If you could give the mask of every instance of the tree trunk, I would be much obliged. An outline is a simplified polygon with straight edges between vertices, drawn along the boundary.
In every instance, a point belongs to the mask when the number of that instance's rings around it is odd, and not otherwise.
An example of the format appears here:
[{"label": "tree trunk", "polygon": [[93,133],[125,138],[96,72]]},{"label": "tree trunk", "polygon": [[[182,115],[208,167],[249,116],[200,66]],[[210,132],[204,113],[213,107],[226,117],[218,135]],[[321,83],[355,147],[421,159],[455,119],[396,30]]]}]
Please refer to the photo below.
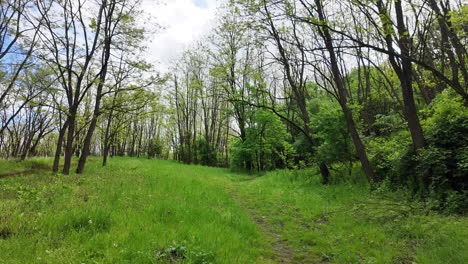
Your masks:
[{"label": "tree trunk", "polygon": [[84,141],[82,150],[81,155],[79,159],[77,168],[76,172],[79,174],[83,173],[86,161],[90,153],[90,149],[92,138],[93,135],[96,127],[98,118],[100,114],[100,107],[103,85],[104,85],[105,77],[106,74],[104,73],[102,78],[100,79],[100,83],[97,88],[97,92],[94,110],[93,112],[93,116],[89,127]]},{"label": "tree trunk", "polygon": [[[111,108],[107,122],[104,138],[104,146],[103,155],[102,166],[106,166],[107,164],[107,158],[109,153],[110,145],[109,143],[110,129],[112,118],[112,114],[113,112]],[[114,98],[115,100],[115,97]]]},{"label": "tree trunk", "polygon": [[400,80],[404,104],[404,108],[405,114],[415,150],[425,147],[425,141],[422,128],[420,124],[414,99],[412,84],[412,78],[413,72],[410,57],[411,40],[408,35],[404,22],[403,9],[402,11],[401,1],[395,1],[395,10],[397,17],[397,27],[400,38],[398,42],[402,54],[401,61],[401,70],[398,76]]},{"label": "tree trunk", "polygon": [[76,124],[75,120],[76,122],[77,109],[74,105],[69,113],[68,122],[68,131],[65,149],[65,153],[63,170],[63,174],[68,175],[70,171],[71,164],[71,160],[73,155],[73,149],[74,135]]},{"label": "tree trunk", "polygon": [[[302,58],[301,65],[297,71],[302,72],[299,77],[299,81],[295,80],[292,73],[291,65],[285,50],[283,46],[282,41],[277,30],[269,12],[266,1],[265,0],[263,6],[269,20],[268,22],[271,29],[271,33],[277,45],[277,47],[281,57],[281,61],[283,65],[287,80],[293,92],[296,103],[298,105],[300,117],[304,124],[303,129],[305,135],[312,147],[317,147],[318,144],[314,138],[312,131],[310,127],[310,119],[309,114],[307,110],[306,103],[306,84],[303,78],[303,72],[305,65],[305,56],[302,50]],[[328,168],[325,163],[319,163],[319,169],[322,176],[322,182],[325,184],[329,183],[329,177],[330,173]]]},{"label": "tree trunk", "polygon": [[[337,90],[340,105],[344,114],[345,120],[359,159],[365,174],[370,182],[378,182],[380,179],[374,172],[368,159],[366,151],[358,132],[350,109],[347,105],[347,96],[345,87],[341,75],[336,55],[332,37],[327,27],[321,27],[321,34],[325,43],[325,45],[330,57],[330,64],[333,76],[333,80]],[[321,0],[315,0],[320,21],[326,23],[326,21]]]}]

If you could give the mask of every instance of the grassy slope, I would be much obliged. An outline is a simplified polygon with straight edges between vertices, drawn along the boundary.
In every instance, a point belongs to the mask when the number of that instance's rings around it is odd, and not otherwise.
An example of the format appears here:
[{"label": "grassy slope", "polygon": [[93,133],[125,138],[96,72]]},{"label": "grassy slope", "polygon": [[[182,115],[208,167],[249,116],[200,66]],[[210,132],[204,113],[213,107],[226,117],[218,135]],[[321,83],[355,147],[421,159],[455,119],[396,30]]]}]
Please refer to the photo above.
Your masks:
[{"label": "grassy slope", "polygon": [[159,263],[172,257],[157,258],[158,251],[172,247],[185,254],[185,259],[178,258],[183,263],[279,263],[270,244],[279,241],[293,250],[285,252],[297,263],[316,262],[351,263],[468,263],[467,247],[468,227],[466,218],[446,217],[435,215],[426,216],[419,212],[400,217],[400,211],[407,212],[407,208],[371,196],[365,188],[354,185],[321,186],[316,178],[282,171],[273,172],[257,178],[231,173],[227,170],[178,164],[174,162],[139,159],[120,158],[111,160],[109,167],[102,169],[97,162],[90,164],[86,175],[56,176],[45,173],[0,180],[0,263]]},{"label": "grassy slope", "polygon": [[205,184],[198,176],[208,174],[213,178],[224,172],[220,170],[185,166],[171,162],[130,159],[112,160],[110,166],[105,169],[98,168],[98,162],[91,164],[86,175],[82,176],[77,175],[56,177],[49,175],[31,175],[23,177],[3,179],[0,183],[2,193],[0,206],[1,228],[12,234],[8,239],[0,240],[0,263],[156,263],[156,254],[158,250],[170,247],[185,246],[189,259],[185,262],[205,260],[226,263],[253,263],[259,256],[261,241],[255,225],[235,202],[224,191],[222,185],[224,179],[220,178],[218,186]]},{"label": "grassy slope", "polygon": [[297,250],[296,257],[299,263],[310,259],[314,263],[328,262],[337,263],[468,263],[468,219],[463,217],[443,216],[421,210],[411,209],[411,205],[396,201],[394,197],[385,199],[375,194],[371,195],[365,188],[354,185],[344,185],[324,186],[319,183],[319,178],[312,178],[304,173],[297,175],[291,172],[277,171],[260,178],[238,185],[238,191],[248,202],[250,209],[266,216],[265,221],[269,224]]},{"label": "grassy slope", "polygon": [[24,161],[15,160],[11,159],[7,160],[3,159],[0,158],[0,174],[4,174],[7,173],[25,171],[35,169],[42,169],[47,168],[49,167],[49,163],[51,163],[51,159],[49,158],[31,158]]}]

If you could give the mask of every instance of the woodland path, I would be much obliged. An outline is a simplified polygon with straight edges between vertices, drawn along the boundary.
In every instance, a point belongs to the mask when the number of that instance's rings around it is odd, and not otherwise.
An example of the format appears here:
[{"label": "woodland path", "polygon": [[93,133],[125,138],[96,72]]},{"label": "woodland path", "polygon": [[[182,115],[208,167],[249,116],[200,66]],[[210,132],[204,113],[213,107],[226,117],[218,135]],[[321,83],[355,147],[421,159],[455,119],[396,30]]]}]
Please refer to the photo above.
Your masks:
[{"label": "woodland path", "polygon": [[[37,168],[19,171],[14,171],[0,174],[0,179],[2,178],[13,177],[23,175],[33,174],[52,170],[52,167],[45,167],[41,168]],[[77,165],[76,163],[72,163],[71,166],[75,166]]]},{"label": "woodland path", "polygon": [[3,178],[11,177],[28,174],[31,174],[47,170],[49,170],[49,168],[47,169],[32,169],[20,171],[11,172],[0,174],[0,179]]},{"label": "woodland path", "polygon": [[[237,183],[227,188],[227,192],[231,195],[232,199],[238,202],[251,219],[258,225],[260,230],[271,246],[272,253],[267,260],[267,263],[292,264],[310,264],[317,263],[312,261],[296,257],[302,255],[307,255],[307,251],[294,248],[288,241],[287,239],[283,237],[279,231],[284,224],[281,221],[276,228],[266,220],[269,218],[281,213],[282,212],[273,212],[272,214],[268,214],[259,210],[253,201],[256,198],[242,194],[236,189],[236,184],[242,184],[242,183]],[[266,200],[261,202],[267,202]]]}]

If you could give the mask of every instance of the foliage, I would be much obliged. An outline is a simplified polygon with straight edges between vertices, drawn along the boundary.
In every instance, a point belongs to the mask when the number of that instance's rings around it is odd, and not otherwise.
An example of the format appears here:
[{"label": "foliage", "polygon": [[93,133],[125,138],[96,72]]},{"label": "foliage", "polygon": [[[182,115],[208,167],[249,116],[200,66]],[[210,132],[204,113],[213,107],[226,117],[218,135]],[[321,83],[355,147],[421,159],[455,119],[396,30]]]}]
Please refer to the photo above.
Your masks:
[{"label": "foliage", "polygon": [[232,144],[231,151],[232,157],[231,161],[233,167],[246,169],[252,171],[263,171],[289,167],[294,151],[292,145],[287,141],[289,137],[284,125],[278,117],[269,111],[257,110],[255,113],[252,126],[247,129],[246,140],[237,139]]},{"label": "foliage", "polygon": [[338,105],[322,97],[320,97],[310,103],[318,105],[317,109],[313,116],[314,116],[311,126],[314,131],[314,133],[319,142],[315,158],[317,162],[323,162],[327,164],[330,164],[355,160],[355,156],[352,144],[342,112]]},{"label": "foliage", "polygon": [[368,136],[383,136],[405,128],[405,124],[402,124],[401,116],[397,115],[398,108],[392,95],[397,97],[397,99],[401,100],[398,95],[393,89],[398,87],[398,82],[397,77],[393,70],[389,69],[386,64],[379,66],[384,75],[375,67],[363,66],[354,69],[345,77],[350,80],[348,84],[351,95],[354,101],[352,105],[355,111],[355,120],[359,121],[359,124],[364,134]]},{"label": "foliage", "polygon": [[204,138],[197,138],[197,140],[195,146],[195,159],[199,164],[206,165],[215,165],[219,164],[217,155],[219,151],[215,150],[212,150],[207,142]]},{"label": "foliage", "polygon": [[380,175],[390,180],[393,188],[406,187],[416,196],[430,202],[434,209],[442,209],[451,212],[464,213],[468,205],[466,174],[468,176],[468,161],[467,157],[468,146],[466,136],[468,129],[468,109],[464,107],[460,98],[452,94],[447,90],[436,97],[433,101],[422,113],[428,117],[422,122],[426,134],[427,146],[416,154],[411,146],[408,132],[404,131],[394,133],[389,137],[380,137],[369,141],[369,147],[374,166]]},{"label": "foliage", "polygon": [[405,179],[398,177],[401,176],[397,172],[401,162],[406,154],[411,143],[409,132],[404,130],[390,134],[392,135],[385,137],[377,137],[369,140],[368,144],[369,154],[375,170],[383,179],[391,179],[392,184],[399,185],[401,186],[401,182],[405,182]]},{"label": "foliage", "polygon": [[292,145],[295,153],[296,153],[295,157],[294,164],[296,168],[304,168],[309,167],[313,164],[315,155],[314,154],[314,148],[311,144],[309,139],[307,139],[305,135],[301,133],[295,137],[295,140]]},{"label": "foliage", "polygon": [[426,111],[429,116],[423,123],[423,126],[426,131],[427,146],[420,153],[412,154],[410,150],[408,162],[403,164],[401,173],[407,176],[412,181],[410,185],[415,192],[427,197],[433,201],[433,207],[440,209],[446,209],[452,212],[465,212],[468,207],[468,183],[465,176],[468,175],[468,141],[466,137],[468,130],[468,109],[463,104],[459,97],[450,93],[450,91],[443,91],[432,103]]},{"label": "foliage", "polygon": [[162,153],[163,155],[164,146],[164,142],[159,138],[153,138],[148,144],[148,158],[155,157],[161,157]]}]

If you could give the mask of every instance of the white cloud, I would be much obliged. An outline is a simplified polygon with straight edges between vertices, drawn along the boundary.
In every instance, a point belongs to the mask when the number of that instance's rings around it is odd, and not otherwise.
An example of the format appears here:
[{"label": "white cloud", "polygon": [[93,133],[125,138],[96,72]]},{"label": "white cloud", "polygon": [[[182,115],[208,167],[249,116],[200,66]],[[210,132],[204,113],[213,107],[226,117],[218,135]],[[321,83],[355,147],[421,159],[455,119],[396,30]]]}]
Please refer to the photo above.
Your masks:
[{"label": "white cloud", "polygon": [[143,9],[155,18],[158,23],[166,29],[158,33],[153,36],[150,44],[148,44],[148,59],[152,62],[159,62],[157,68],[161,71],[166,72],[172,61],[186,48],[192,43],[199,39],[209,31],[214,23],[215,15],[218,4],[218,0],[165,0],[161,1],[151,0],[143,0]]}]

